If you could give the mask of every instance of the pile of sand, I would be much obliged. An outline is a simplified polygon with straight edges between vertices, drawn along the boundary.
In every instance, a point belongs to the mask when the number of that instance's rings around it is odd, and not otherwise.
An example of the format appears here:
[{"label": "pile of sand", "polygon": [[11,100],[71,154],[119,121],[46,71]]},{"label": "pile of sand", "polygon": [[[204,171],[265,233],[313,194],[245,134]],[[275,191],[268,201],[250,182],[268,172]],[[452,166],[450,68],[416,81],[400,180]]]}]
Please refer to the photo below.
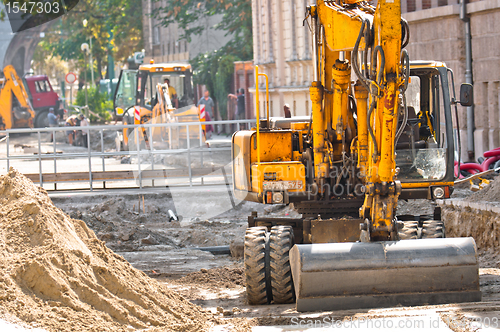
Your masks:
[{"label": "pile of sand", "polygon": [[170,330],[197,331],[204,330],[217,323],[214,317],[134,268],[125,260],[108,249],[82,221],[71,218],[53,205],[46,192],[17,171],[11,169],[8,174],[0,177],[0,313],[14,315],[34,326],[42,327],[52,331],[124,331],[142,328],[161,331]]}]

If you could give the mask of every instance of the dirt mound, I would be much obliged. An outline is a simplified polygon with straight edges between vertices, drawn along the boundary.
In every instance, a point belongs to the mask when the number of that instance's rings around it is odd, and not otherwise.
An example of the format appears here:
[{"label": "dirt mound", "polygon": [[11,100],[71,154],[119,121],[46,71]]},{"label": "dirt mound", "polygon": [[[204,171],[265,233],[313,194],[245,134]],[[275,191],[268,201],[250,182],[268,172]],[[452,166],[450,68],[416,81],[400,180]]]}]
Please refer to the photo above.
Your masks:
[{"label": "dirt mound", "polygon": [[178,280],[179,283],[194,283],[204,285],[208,285],[223,288],[233,288],[239,286],[244,286],[245,282],[244,273],[244,268],[237,268],[221,267],[223,268],[203,269],[199,271],[191,273],[183,277]]},{"label": "dirt mound", "polygon": [[3,312],[12,314],[29,323],[53,331],[122,331],[150,327],[159,331],[172,330],[195,331],[204,330],[216,322],[212,316],[204,312],[200,308],[134,268],[125,260],[108,249],[81,220],[72,219],[53,205],[46,192],[21,174],[11,168],[8,174],[0,177],[0,307]]},{"label": "dirt mound", "polygon": [[468,200],[472,202],[499,202],[500,200],[500,175],[490,182],[490,184],[483,189],[469,196]]}]

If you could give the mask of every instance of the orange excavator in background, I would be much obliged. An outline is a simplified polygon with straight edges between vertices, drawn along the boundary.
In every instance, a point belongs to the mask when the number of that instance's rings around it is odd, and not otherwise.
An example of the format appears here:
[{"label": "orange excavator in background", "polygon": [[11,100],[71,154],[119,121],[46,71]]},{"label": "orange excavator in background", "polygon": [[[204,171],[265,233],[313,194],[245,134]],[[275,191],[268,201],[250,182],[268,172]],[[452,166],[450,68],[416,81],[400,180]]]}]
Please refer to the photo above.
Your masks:
[{"label": "orange excavator in background", "polygon": [[[328,1],[319,0],[306,11],[311,21],[314,67],[310,93],[312,112],[310,120],[293,119],[260,119],[258,99],[256,128],[235,133],[232,139],[233,185],[236,198],[267,204],[293,204],[302,218],[264,218],[251,214],[245,237],[244,252],[247,297],[251,304],[282,303],[296,302],[298,311],[308,311],[480,301],[477,249],[473,238],[447,238],[439,207],[430,215],[397,215],[398,199],[447,199],[453,190],[455,142],[451,106],[456,106],[452,71],[442,63],[433,61],[411,61],[405,48],[409,38],[409,26],[401,16],[400,0],[379,0],[376,8],[365,1],[353,0]],[[460,102],[464,107],[472,104],[472,85],[462,85]],[[256,67],[256,77],[262,76]],[[258,78],[255,92],[258,98]]]},{"label": "orange excavator in background", "polygon": [[0,91],[0,130],[29,127],[33,127],[33,121],[35,117],[35,113],[29,99],[29,96],[24,86],[22,81],[17,74],[13,66],[9,65],[3,69],[4,77],[0,79],[1,88]]}]

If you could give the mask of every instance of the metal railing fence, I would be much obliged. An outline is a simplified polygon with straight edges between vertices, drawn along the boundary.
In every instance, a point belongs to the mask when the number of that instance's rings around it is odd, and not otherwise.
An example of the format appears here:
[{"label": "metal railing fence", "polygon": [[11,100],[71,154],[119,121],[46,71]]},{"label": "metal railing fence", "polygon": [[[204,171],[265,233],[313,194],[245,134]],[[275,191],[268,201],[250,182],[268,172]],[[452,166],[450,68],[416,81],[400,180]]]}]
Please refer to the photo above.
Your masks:
[{"label": "metal railing fence", "polygon": [[[170,173],[182,178],[183,173],[176,169],[165,169],[155,170],[155,156],[184,155],[188,161],[184,170],[189,186],[193,186],[193,176],[201,177],[201,184],[204,184],[204,171],[208,172],[207,176],[217,170],[206,166],[204,162],[204,154],[230,150],[231,146],[215,147],[216,140],[205,140],[202,125],[220,125],[229,128],[234,127],[236,131],[255,126],[255,120],[226,120],[224,121],[164,123],[132,125],[111,125],[33,128],[16,129],[0,131],[0,137],[6,135],[0,141],[0,162],[6,162],[6,171],[14,164],[27,163],[26,170],[34,168],[33,162],[37,163],[37,169],[30,172],[30,177],[41,186],[45,184],[54,184],[54,190],[57,190],[57,183],[88,182],[88,188],[79,188],[94,190],[94,182],[100,182],[106,189],[106,182],[130,181],[132,173],[138,187],[142,189],[144,180],[151,181],[154,188],[154,181],[164,179]],[[115,132],[118,137],[124,129],[130,129],[129,150],[119,151],[115,149],[105,148],[105,133],[109,131]],[[66,131],[86,131],[87,147],[76,150],[66,143],[58,142],[57,137],[62,135],[66,138]],[[29,134],[36,137],[35,147],[30,147],[34,154],[19,154],[11,144],[15,136],[24,135]],[[117,157],[121,158],[127,157],[137,160],[136,169],[131,163],[129,169],[111,170],[107,169],[106,160]],[[177,142],[184,142],[181,147],[172,148],[172,138],[155,140],[155,132],[157,128],[171,132],[177,129],[178,134],[183,129],[185,138],[177,137]],[[88,171],[75,172],[75,168],[82,166],[81,162],[88,163]],[[200,168],[192,166],[192,157],[199,154]],[[41,136],[49,134],[53,135],[53,141],[49,143],[43,140]],[[46,161],[53,161],[53,165],[48,172]],[[100,167],[95,166],[96,159],[100,159]],[[227,178],[217,183],[222,184],[227,183]],[[82,178],[84,172],[88,173],[88,177]],[[63,160],[72,162],[63,164]],[[5,150],[1,151],[4,143]],[[206,143],[215,143],[207,146]],[[59,150],[64,148],[66,152]]]}]

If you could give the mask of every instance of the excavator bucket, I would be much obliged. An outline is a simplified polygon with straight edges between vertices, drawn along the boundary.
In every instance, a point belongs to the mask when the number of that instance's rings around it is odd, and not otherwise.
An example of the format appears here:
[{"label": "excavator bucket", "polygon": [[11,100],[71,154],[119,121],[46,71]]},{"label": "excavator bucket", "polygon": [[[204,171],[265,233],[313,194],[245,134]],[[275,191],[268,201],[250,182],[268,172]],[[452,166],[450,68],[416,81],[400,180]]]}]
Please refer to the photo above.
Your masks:
[{"label": "excavator bucket", "polygon": [[290,252],[290,261],[295,290],[298,311],[337,310],[346,309],[420,305],[480,301],[478,262],[476,245],[473,238],[442,238],[438,239],[426,239],[363,243],[324,243],[295,245]]}]

